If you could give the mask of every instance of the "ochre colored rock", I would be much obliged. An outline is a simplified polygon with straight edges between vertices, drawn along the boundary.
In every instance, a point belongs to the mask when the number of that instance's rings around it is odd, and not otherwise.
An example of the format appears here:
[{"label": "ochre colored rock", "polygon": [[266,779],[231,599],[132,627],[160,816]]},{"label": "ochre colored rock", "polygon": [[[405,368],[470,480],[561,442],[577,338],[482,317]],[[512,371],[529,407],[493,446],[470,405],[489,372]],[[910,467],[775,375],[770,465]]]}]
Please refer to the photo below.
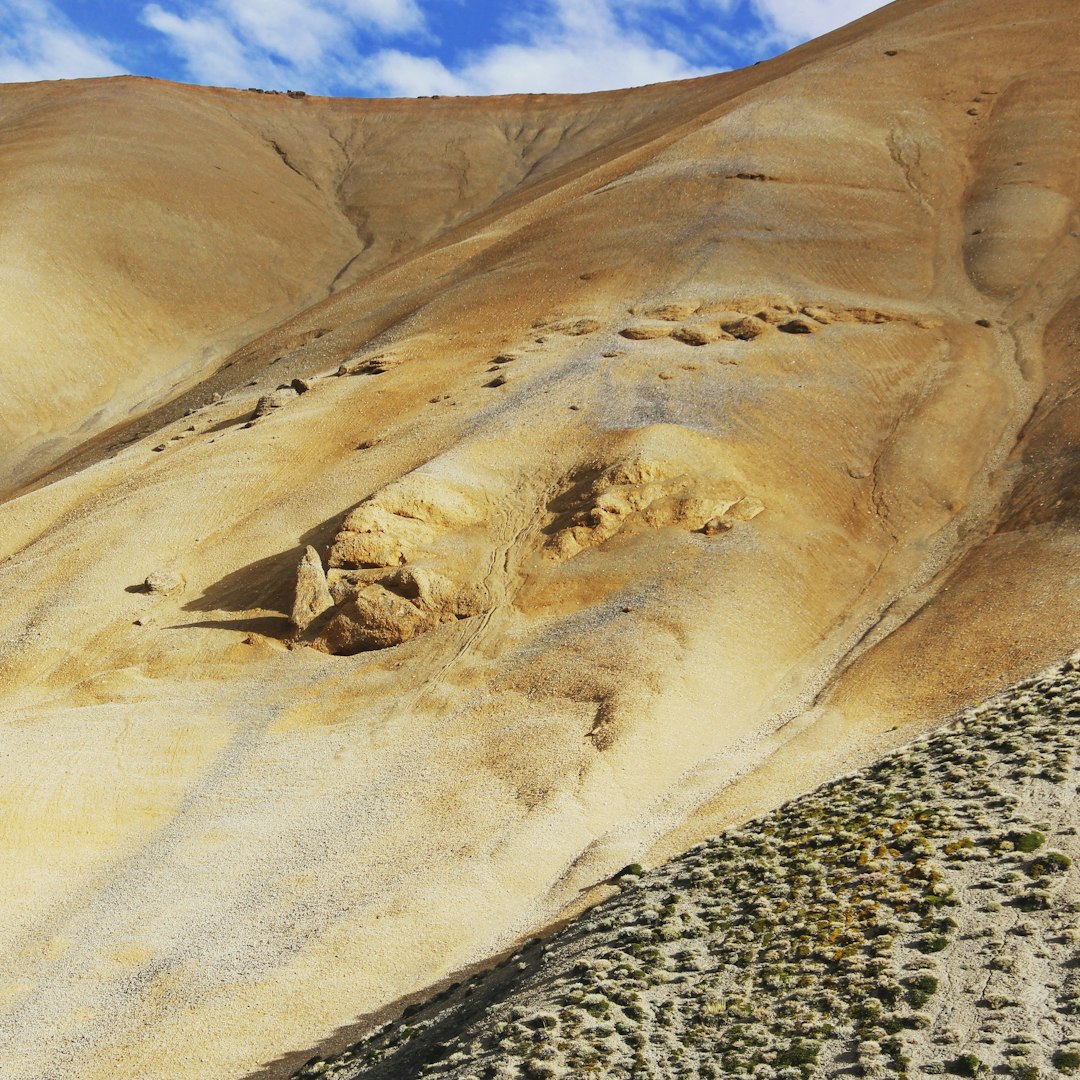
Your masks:
[{"label": "ochre colored rock", "polygon": [[152,572],[145,578],[144,587],[147,592],[164,595],[178,595],[184,592],[186,585],[185,577],[177,571],[164,569]]},{"label": "ochre colored rock", "polygon": [[296,590],[291,615],[292,623],[298,631],[304,631],[312,621],[334,606],[334,601],[329,590],[323,565],[316,549],[308,545],[297,570]]},{"label": "ochre colored rock", "polygon": [[621,336],[630,340],[650,340],[670,336],[675,328],[670,322],[662,321],[653,321],[651,322],[640,322],[632,324],[619,331]]},{"label": "ochre colored rock", "polygon": [[480,614],[486,609],[482,590],[476,587],[460,586],[436,571],[427,568],[409,566],[392,571],[375,582],[362,585],[339,603],[338,609],[313,641],[315,647],[334,654],[350,655],[358,652],[388,648],[403,643],[444,623]]}]

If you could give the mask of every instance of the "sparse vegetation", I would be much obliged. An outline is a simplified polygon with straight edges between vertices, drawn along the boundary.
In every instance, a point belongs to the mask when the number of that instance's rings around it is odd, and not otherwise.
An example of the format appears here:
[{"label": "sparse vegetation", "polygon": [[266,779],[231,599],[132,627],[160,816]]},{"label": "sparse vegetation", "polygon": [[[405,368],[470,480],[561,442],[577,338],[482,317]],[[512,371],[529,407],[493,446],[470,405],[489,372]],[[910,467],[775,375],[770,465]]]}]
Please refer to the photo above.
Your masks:
[{"label": "sparse vegetation", "polygon": [[1080,1069],[1080,1051],[1063,1049],[1058,1049],[1053,1056],[1053,1064],[1058,1071],[1070,1074]]},{"label": "sparse vegetation", "polygon": [[1033,852],[1044,845],[1047,839],[1044,834],[1036,830],[1025,832],[1014,832],[1009,834],[1009,838],[1015,850],[1027,853]]},{"label": "sparse vegetation", "polygon": [[[875,1077],[946,1073],[971,1078],[995,1072],[1026,1080],[1080,1069],[1076,1004],[1080,991],[1075,951],[1077,902],[1066,890],[1073,873],[1071,856],[1047,843],[1075,844],[1076,729],[1080,716],[1080,673],[1069,663],[970,711],[952,726],[743,827],[730,829],[653,872],[633,863],[613,876],[623,890],[546,942],[534,941],[499,966],[380,1030],[333,1062],[311,1062],[297,1076],[332,1075],[347,1080],[401,1080],[438,1075],[473,1080],[592,1076],[626,1080],[696,1077],[802,1080],[849,1071]],[[1050,1007],[1033,1013],[1022,988],[1037,979],[1045,987]],[[948,1009],[936,1004],[945,974],[949,981]]]},{"label": "sparse vegetation", "polygon": [[977,1076],[985,1067],[982,1061],[973,1053],[965,1053],[951,1063],[949,1071],[958,1076],[972,1078]]}]

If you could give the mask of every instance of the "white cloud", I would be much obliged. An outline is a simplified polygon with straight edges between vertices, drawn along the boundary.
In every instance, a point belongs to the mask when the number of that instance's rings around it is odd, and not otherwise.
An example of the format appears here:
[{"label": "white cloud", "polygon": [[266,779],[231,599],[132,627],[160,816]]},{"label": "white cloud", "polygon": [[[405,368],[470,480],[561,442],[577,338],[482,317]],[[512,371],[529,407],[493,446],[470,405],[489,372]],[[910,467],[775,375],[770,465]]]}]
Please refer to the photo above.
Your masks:
[{"label": "white cloud", "polygon": [[264,80],[273,68],[272,63],[253,57],[222,19],[210,16],[182,18],[164,10],[154,3],[144,9],[142,17],[144,24],[168,37],[171,48],[183,61],[187,70],[195,81],[202,83],[237,85]]},{"label": "white cloud", "polygon": [[471,92],[469,84],[458,78],[438,58],[419,56],[394,49],[383,49],[358,66],[358,76],[364,85],[387,96],[411,96],[441,94],[467,94]]},{"label": "white cloud", "polygon": [[0,10],[0,82],[21,82],[68,78],[98,77],[119,74],[123,71],[113,60],[108,44],[77,31],[49,0],[7,0]]},{"label": "white cloud", "polygon": [[220,5],[222,16],[219,21],[235,28],[240,38],[254,49],[277,55],[300,67],[318,62],[332,42],[348,32],[348,26],[338,13],[327,7],[298,0],[224,0]]},{"label": "white cloud", "polygon": [[422,26],[424,21],[422,13],[415,0],[344,0],[341,4],[342,10],[354,20],[367,21],[385,33],[403,33],[418,29]]},{"label": "white cloud", "polygon": [[425,94],[500,94],[518,92],[584,92],[693,77],[715,69],[697,68],[676,51],[656,45],[647,34],[620,15],[632,15],[637,23],[648,6],[668,6],[672,0],[621,2],[601,0],[552,0],[542,16],[518,20],[521,40],[495,44],[468,56],[452,69],[437,58],[384,49],[362,63],[357,74],[365,89],[390,96]]},{"label": "white cloud", "polygon": [[848,23],[883,6],[883,0],[752,0],[752,6],[761,19],[788,45],[793,45],[821,35]]},{"label": "white cloud", "polygon": [[358,61],[352,37],[358,30],[385,36],[420,31],[424,18],[415,0],[204,0],[184,6],[179,13],[152,2],[143,8],[141,20],[147,26],[161,33],[196,81],[233,85],[257,85],[273,88],[300,87],[317,90],[331,90],[342,71],[357,67]]},{"label": "white cloud", "polygon": [[[197,0],[178,12],[152,2],[143,9],[142,22],[162,34],[196,82],[333,91],[356,89],[391,96],[427,94],[487,94],[532,91],[586,91],[690,77],[702,73],[673,48],[661,46],[635,25],[646,11],[681,5],[686,0],[543,0],[543,10],[516,14],[503,31],[503,39],[469,54],[455,63],[390,44],[407,36],[410,43],[427,36],[423,14],[415,0]],[[387,45],[364,57],[356,50],[355,35],[360,31],[388,38]]]}]

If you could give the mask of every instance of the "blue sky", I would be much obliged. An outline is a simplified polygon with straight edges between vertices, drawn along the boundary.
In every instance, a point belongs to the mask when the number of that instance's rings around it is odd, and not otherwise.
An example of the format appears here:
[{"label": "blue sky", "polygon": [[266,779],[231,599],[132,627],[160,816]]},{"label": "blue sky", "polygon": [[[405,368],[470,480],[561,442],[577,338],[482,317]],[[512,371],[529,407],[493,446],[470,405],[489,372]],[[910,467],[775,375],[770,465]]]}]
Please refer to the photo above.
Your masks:
[{"label": "blue sky", "polygon": [[519,0],[514,4],[483,0],[6,0],[0,0],[0,83],[132,73],[201,84],[305,90],[317,94],[364,96],[592,91],[688,77],[745,65],[780,52],[883,6],[882,0]]}]

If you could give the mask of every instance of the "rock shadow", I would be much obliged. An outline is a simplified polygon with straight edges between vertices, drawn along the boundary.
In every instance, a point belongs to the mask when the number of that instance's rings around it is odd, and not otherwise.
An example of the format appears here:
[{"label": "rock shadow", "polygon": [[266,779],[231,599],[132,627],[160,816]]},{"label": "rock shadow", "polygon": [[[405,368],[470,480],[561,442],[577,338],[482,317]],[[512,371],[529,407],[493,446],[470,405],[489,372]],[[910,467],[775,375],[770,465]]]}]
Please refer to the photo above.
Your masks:
[{"label": "rock shadow", "polygon": [[[281,612],[284,619],[291,610],[295,589],[297,568],[307,546],[314,546],[324,557],[345,516],[354,508],[350,507],[321,523],[299,537],[298,543],[276,554],[252,562],[231,572],[207,587],[202,594],[183,605],[183,610],[193,612],[227,611],[240,613],[258,609]],[[191,623],[186,625],[222,625],[214,620],[203,624]],[[234,620],[223,624],[240,630]]]},{"label": "rock shadow", "polygon": [[293,629],[292,624],[288,617],[282,615],[278,616],[257,616],[249,618],[210,620],[202,620],[185,623],[175,623],[164,627],[164,629],[177,630],[200,628],[223,629],[246,633],[256,633],[266,637],[280,637],[288,635]]},{"label": "rock shadow", "polygon": [[[538,939],[532,939],[523,945],[456,972],[449,978],[418,992],[398,999],[382,1008],[359,1017],[351,1024],[343,1025],[316,1045],[286,1054],[245,1076],[241,1080],[288,1080],[307,1063],[316,1060],[332,1060],[355,1045],[372,1031],[390,1020],[411,1018],[413,1023],[427,1021],[431,1025],[422,1037],[393,1048],[382,1060],[367,1067],[363,1073],[366,1080],[396,1080],[417,1074],[425,1066],[441,1060],[446,1054],[446,1042],[480,1020],[489,1010],[502,1002],[535,972],[543,958],[543,949]],[[520,962],[511,962],[511,956],[520,958]]]}]

